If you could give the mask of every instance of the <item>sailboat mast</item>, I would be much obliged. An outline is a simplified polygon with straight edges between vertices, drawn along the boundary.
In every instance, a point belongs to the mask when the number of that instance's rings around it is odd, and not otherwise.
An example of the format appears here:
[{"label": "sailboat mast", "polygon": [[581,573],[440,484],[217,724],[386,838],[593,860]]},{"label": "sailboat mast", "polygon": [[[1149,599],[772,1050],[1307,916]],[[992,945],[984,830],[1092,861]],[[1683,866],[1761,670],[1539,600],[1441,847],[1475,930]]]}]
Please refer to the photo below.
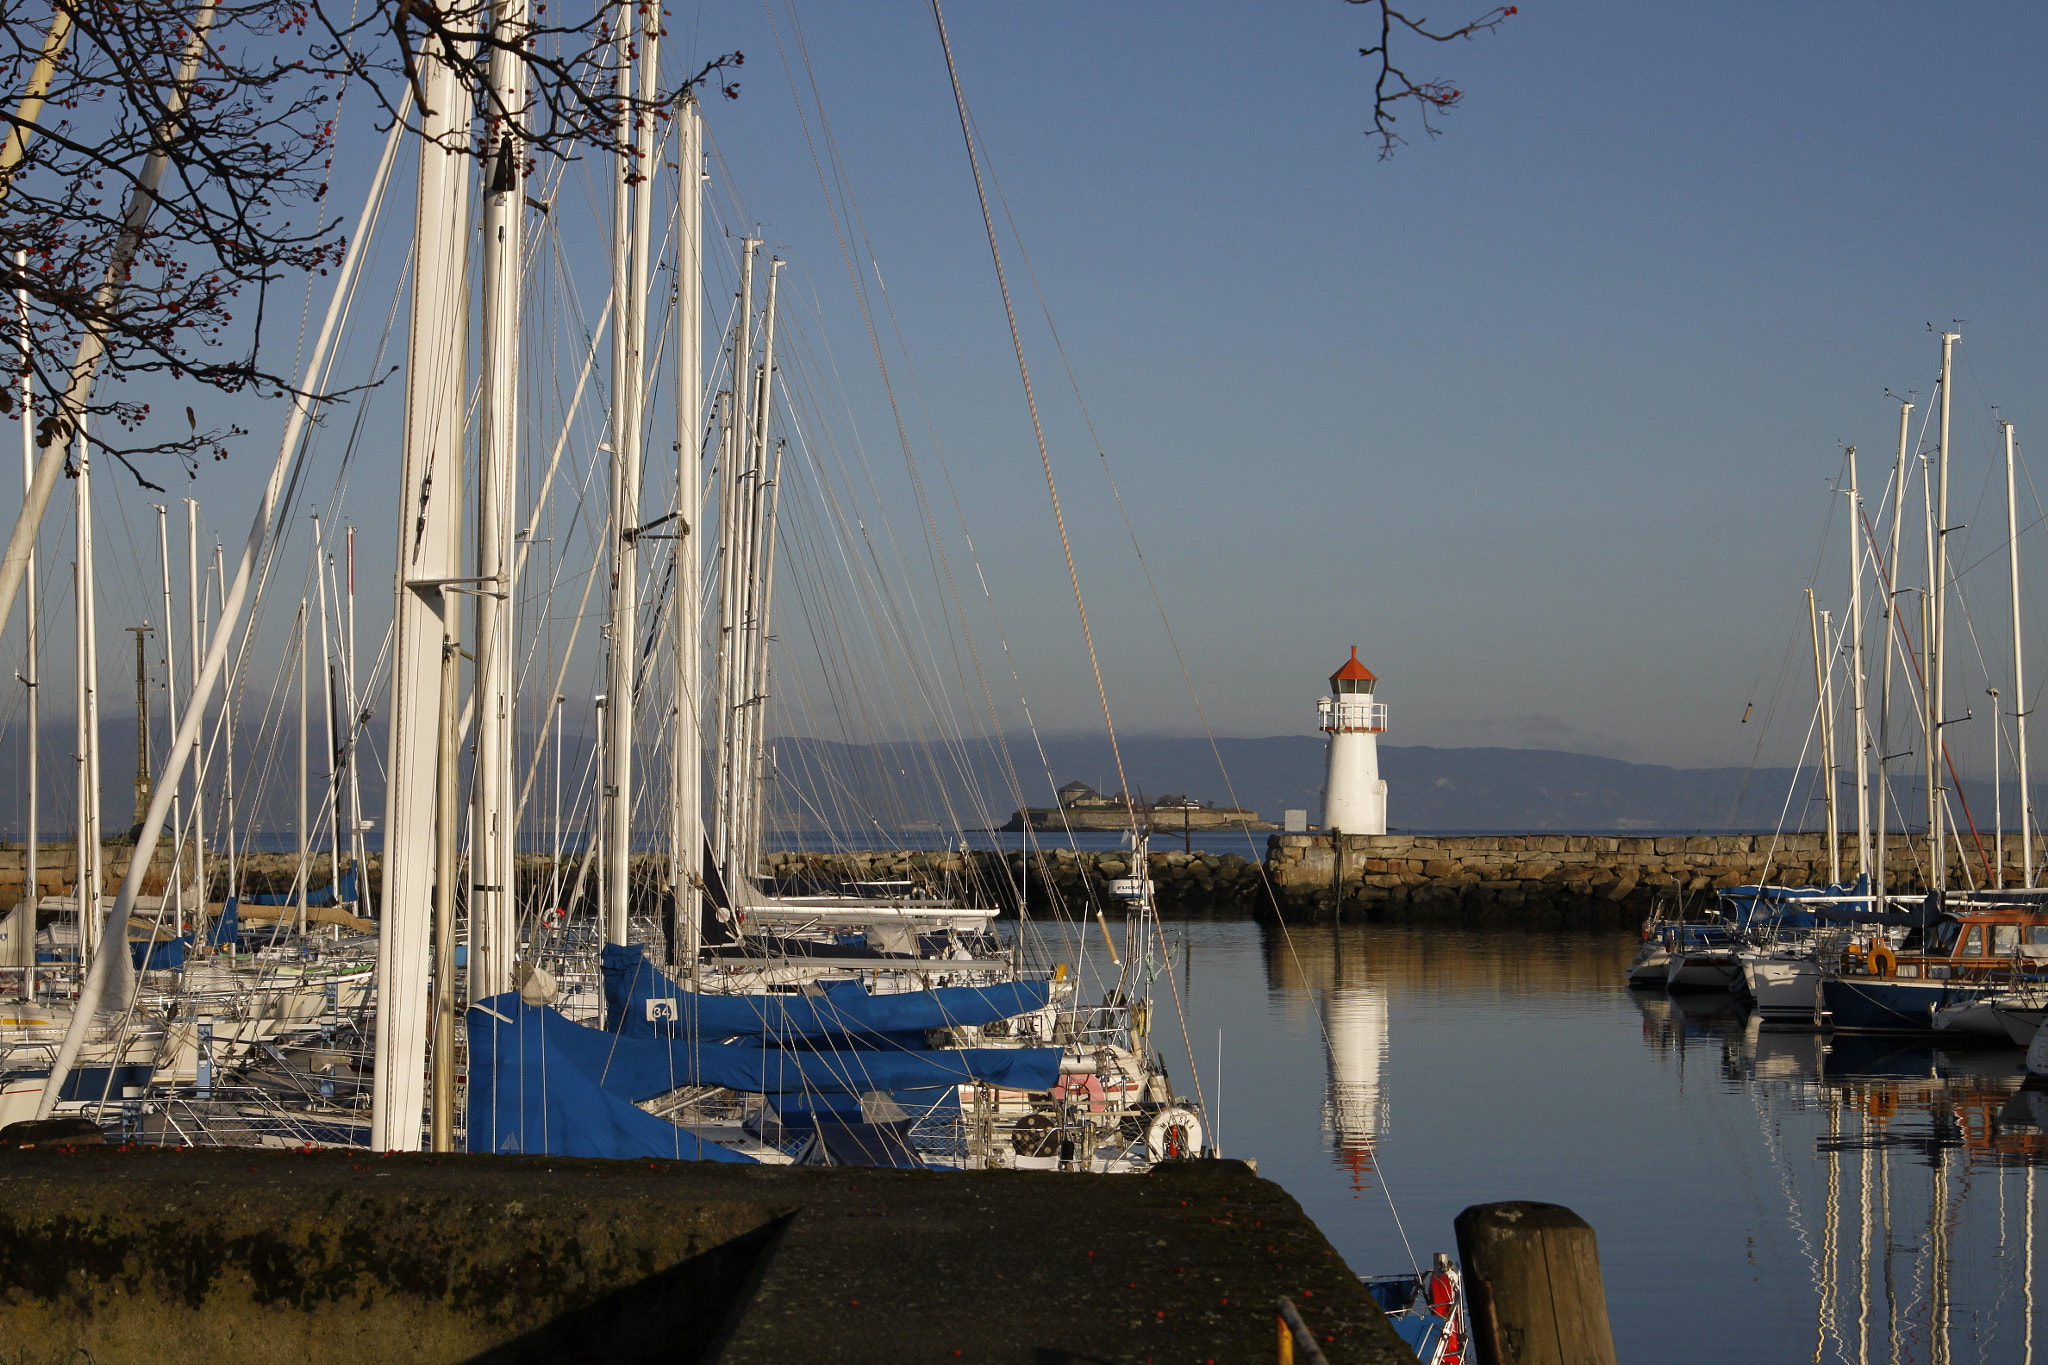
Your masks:
[{"label": "sailboat mast", "polygon": [[759,758],[767,645],[765,633],[765,593],[772,562],[773,489],[766,451],[771,416],[778,287],[783,261],[772,257],[762,326],[763,356],[753,378],[747,467],[750,479],[740,615],[741,639],[736,697],[740,741],[736,750],[736,836],[739,847],[739,880],[749,884],[758,865],[760,809]]},{"label": "sailboat mast", "polygon": [[[208,890],[205,863],[205,829],[204,816],[206,796],[203,730],[195,730],[189,760],[193,794],[191,826],[193,881],[198,889],[195,913],[196,942],[207,942],[204,932],[207,918]],[[203,649],[201,619],[202,606],[198,506],[197,499],[186,498],[187,564],[187,609],[189,677],[193,680],[192,696],[196,696]]]},{"label": "sailboat mast", "polygon": [[[237,898],[239,885],[236,841],[235,736],[233,700],[238,678],[231,674],[222,689],[221,709],[222,751],[222,824],[225,866],[224,900]],[[225,572],[224,547],[217,540],[214,550],[214,572],[222,621],[226,619],[226,601],[229,591]]]},{"label": "sailboat mast", "polygon": [[329,591],[332,557],[325,547],[323,522],[314,516],[315,549],[314,566],[316,583],[315,624],[319,645],[319,677],[324,746],[324,771],[318,820],[328,822],[331,895],[338,899],[341,891],[342,833],[338,792],[335,667],[332,659]]},{"label": "sailboat mast", "polygon": [[81,979],[99,947],[99,904],[104,881],[101,795],[100,724],[97,654],[95,547],[89,447],[82,427],[76,445],[79,510],[78,550],[80,655],[82,800],[80,884],[83,890],[77,898],[81,921]]},{"label": "sailboat mast", "polygon": [[1810,588],[1805,591],[1808,602],[1822,759],[1822,786],[1826,820],[1831,884],[1839,884],[1841,879],[1839,827],[1836,786],[1836,751],[1834,743],[1832,710],[1824,649],[1827,613],[1817,613],[1815,593]]},{"label": "sailboat mast", "polygon": [[728,895],[737,897],[746,881],[737,864],[738,757],[736,748],[739,729],[742,592],[745,575],[743,491],[749,480],[739,465],[747,413],[740,396],[751,366],[753,285],[758,239],[742,240],[740,300],[732,347],[729,391],[721,394],[719,584],[716,714],[717,731],[716,854]]},{"label": "sailboat mast", "polygon": [[[418,181],[395,582],[395,621],[382,878],[384,915],[378,938],[378,1017],[371,1145],[374,1150],[409,1151],[420,1148],[429,1018],[429,949],[438,901],[451,913],[456,889],[451,880],[436,887],[439,769],[443,716],[443,658],[459,644],[459,597],[447,590],[460,572],[463,405],[448,398],[465,391],[467,320],[463,285],[467,276],[470,164],[468,156],[445,147],[467,144],[471,121],[470,100],[450,65],[461,55],[431,43],[423,54]],[[434,1028],[439,1042],[452,1043],[452,979],[438,977]],[[436,944],[439,966],[452,969],[453,944]]]},{"label": "sailboat mast", "polygon": [[[25,672],[20,676],[26,691],[27,754],[24,888],[31,921],[40,899],[39,762],[40,738],[39,675],[40,649],[35,550],[32,544],[25,563],[23,583],[26,638]],[[22,457],[25,495],[33,487],[35,459],[33,408],[33,373],[30,361],[29,300],[25,287],[16,290],[22,361],[20,370]],[[25,999],[34,998],[34,968],[32,951],[22,990]],[[26,279],[27,252],[17,250],[15,257],[18,273]]]},{"label": "sailboat mast", "polygon": [[702,288],[703,273],[700,110],[692,99],[684,104],[679,117],[678,192],[681,197],[677,265],[677,375],[675,384],[678,520],[675,565],[675,724],[672,745],[672,788],[671,883],[679,943],[671,942],[672,965],[688,966],[693,982],[701,933],[699,881],[704,844],[702,801],[703,708],[702,703],[701,539],[702,489],[701,446],[703,425]]},{"label": "sailboat mast", "polygon": [[613,567],[609,616],[606,769],[603,779],[606,841],[604,915],[606,942],[626,944],[630,914],[630,878],[638,586],[638,559],[645,297],[651,214],[648,180],[652,158],[642,165],[643,117],[635,104],[652,94],[653,60],[660,19],[634,3],[620,6],[617,88],[620,104],[616,138],[622,150],[614,174],[612,290],[619,312],[613,335],[613,409],[611,427],[611,494]]},{"label": "sailboat mast", "polygon": [[296,830],[297,834],[297,871],[295,881],[295,919],[297,932],[304,933],[308,924],[311,835],[309,824],[309,714],[310,620],[307,600],[303,595],[298,606],[295,632],[298,658],[297,754]]},{"label": "sailboat mast", "polygon": [[[176,681],[175,618],[172,588],[167,505],[152,504],[157,523],[165,669],[166,710],[174,718],[179,710]],[[180,933],[186,928],[183,902],[185,835],[182,813],[182,782],[173,782],[171,811],[172,845],[172,866],[166,890]]]},{"label": "sailboat mast", "polygon": [[344,688],[347,709],[345,726],[351,859],[351,866],[358,878],[357,894],[361,907],[369,904],[358,760],[359,727],[361,710],[356,669],[356,635],[355,526],[345,527],[345,597]]},{"label": "sailboat mast", "polygon": [[1864,544],[1862,502],[1858,485],[1856,449],[1852,446],[1847,449],[1849,518],[1851,639],[1850,658],[1856,785],[1857,872],[1867,878],[1871,869],[1869,762],[1863,583]]},{"label": "sailboat mast", "polygon": [[1942,759],[1946,748],[1942,732],[1945,722],[1945,647],[1947,568],[1946,541],[1949,534],[1949,473],[1951,460],[1952,352],[1959,335],[1945,331],[1942,335],[1937,480],[1930,587],[1932,598],[1931,632],[1926,647],[1929,658],[1927,671],[1930,823],[1929,840],[1932,889],[1938,893],[1946,889],[1947,869],[1945,786],[1942,781]]},{"label": "sailboat mast", "polygon": [[[525,106],[525,64],[515,51],[499,46],[491,54],[489,78],[494,104],[486,120],[486,145],[495,149],[484,199],[480,277],[483,294],[480,365],[482,380],[475,566],[479,589],[476,614],[476,744],[472,785],[469,998],[476,1001],[513,989],[517,942],[515,832],[511,801],[513,731],[516,720],[512,668],[514,620],[511,583],[523,273],[523,135],[518,112]],[[500,0],[493,20],[502,37],[516,40],[526,25],[526,0]]]},{"label": "sailboat mast", "polygon": [[[2026,738],[2026,719],[2029,709],[2026,699],[2021,610],[2021,580],[2017,517],[2015,428],[2011,422],[2001,422],[2004,440],[2013,673],[2013,685],[2019,826],[2024,887],[2031,889],[2035,884],[2032,838],[2031,798]],[[2004,850],[2000,844],[2000,868],[2004,865]]]},{"label": "sailboat mast", "polygon": [[1887,884],[1887,826],[1889,735],[1896,647],[1900,633],[1898,613],[1901,591],[1898,585],[1910,415],[1913,405],[1902,401],[1900,408],[1896,460],[1892,483],[1892,503],[1889,553],[1879,583],[1884,592],[1885,649],[1880,684],[1878,758],[1875,821],[1876,826],[1874,891],[1877,907],[1883,907]]}]

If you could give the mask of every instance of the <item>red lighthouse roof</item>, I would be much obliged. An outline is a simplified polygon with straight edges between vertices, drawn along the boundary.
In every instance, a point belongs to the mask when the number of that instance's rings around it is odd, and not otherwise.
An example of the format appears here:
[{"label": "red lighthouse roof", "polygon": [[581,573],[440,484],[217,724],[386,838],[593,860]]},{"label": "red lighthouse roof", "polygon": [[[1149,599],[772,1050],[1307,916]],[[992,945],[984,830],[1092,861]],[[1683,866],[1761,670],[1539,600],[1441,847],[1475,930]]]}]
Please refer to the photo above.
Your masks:
[{"label": "red lighthouse roof", "polygon": [[1330,678],[1332,684],[1342,681],[1377,681],[1376,676],[1360,663],[1357,657],[1357,646],[1352,646],[1351,651],[1351,658],[1336,671]]}]

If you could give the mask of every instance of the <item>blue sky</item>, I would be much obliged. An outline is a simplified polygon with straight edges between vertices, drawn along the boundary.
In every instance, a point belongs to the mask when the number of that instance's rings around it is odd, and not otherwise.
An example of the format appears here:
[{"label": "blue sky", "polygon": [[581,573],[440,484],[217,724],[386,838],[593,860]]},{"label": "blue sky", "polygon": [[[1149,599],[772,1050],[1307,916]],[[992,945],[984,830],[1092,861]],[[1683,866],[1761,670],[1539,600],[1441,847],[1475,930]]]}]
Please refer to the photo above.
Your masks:
[{"label": "blue sky", "polygon": [[[1998,406],[2027,440],[2044,421],[2042,61],[2048,18],[2024,4],[1529,4],[1493,36],[1407,54],[1413,73],[1458,82],[1466,105],[1385,163],[1369,138],[1365,11],[1323,0],[1284,6],[1045,3],[948,11],[960,76],[1033,270],[1006,241],[1007,262],[1113,709],[1121,729],[1188,733],[1200,728],[1032,287],[1035,273],[1214,728],[1232,736],[1308,732],[1323,681],[1353,643],[1382,679],[1396,743],[1536,745],[1692,766],[1796,756],[1809,683],[1802,591],[1818,563],[1823,604],[1839,611],[1846,570],[1840,507],[1823,548],[1844,442],[1861,446],[1867,487],[1891,459],[1897,391],[1932,389],[1938,325],[1962,318],[1954,484],[1971,563],[2002,544],[2002,507],[1985,500]],[[808,75],[780,0],[773,8],[673,5],[676,56],[745,49],[744,97],[708,110],[725,175],[789,269],[806,337],[838,366],[848,417],[885,498],[905,489],[900,453],[790,86],[815,84],[905,341],[891,368],[928,484],[941,449],[1038,725],[1073,732],[1101,722],[929,11],[914,3],[800,6]],[[234,461],[200,470],[197,493],[236,541],[281,414],[260,411]],[[365,451],[342,509],[365,527],[365,557],[391,533],[390,451]],[[2003,564],[1988,562],[1963,581],[1986,659],[2002,650]],[[1007,725],[1022,712],[985,618],[975,618]],[[953,569],[973,578],[957,522],[945,522]]]}]

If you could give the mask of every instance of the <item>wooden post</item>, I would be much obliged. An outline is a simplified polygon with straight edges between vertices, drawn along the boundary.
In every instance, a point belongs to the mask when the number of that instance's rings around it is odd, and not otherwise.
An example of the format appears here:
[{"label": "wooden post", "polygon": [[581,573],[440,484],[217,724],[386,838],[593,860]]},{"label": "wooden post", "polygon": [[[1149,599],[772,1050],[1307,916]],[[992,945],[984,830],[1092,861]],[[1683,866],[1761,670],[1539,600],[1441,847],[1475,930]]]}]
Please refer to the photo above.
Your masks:
[{"label": "wooden post", "polygon": [[1616,1365],[1594,1230],[1567,1207],[1552,1204],[1516,1201],[1469,1207],[1456,1217],[1455,1228],[1471,1306],[1479,1365]]}]

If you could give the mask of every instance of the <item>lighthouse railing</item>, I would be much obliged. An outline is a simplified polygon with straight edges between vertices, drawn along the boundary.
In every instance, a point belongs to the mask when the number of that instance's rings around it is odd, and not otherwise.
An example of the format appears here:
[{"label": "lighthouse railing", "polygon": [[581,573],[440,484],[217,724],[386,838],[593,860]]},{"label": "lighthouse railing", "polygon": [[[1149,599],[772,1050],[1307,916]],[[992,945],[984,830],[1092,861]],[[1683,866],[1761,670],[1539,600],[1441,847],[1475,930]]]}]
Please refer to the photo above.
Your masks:
[{"label": "lighthouse railing", "polygon": [[1318,702],[1319,727],[1327,731],[1384,731],[1387,727],[1387,704],[1375,701],[1324,698]]}]

